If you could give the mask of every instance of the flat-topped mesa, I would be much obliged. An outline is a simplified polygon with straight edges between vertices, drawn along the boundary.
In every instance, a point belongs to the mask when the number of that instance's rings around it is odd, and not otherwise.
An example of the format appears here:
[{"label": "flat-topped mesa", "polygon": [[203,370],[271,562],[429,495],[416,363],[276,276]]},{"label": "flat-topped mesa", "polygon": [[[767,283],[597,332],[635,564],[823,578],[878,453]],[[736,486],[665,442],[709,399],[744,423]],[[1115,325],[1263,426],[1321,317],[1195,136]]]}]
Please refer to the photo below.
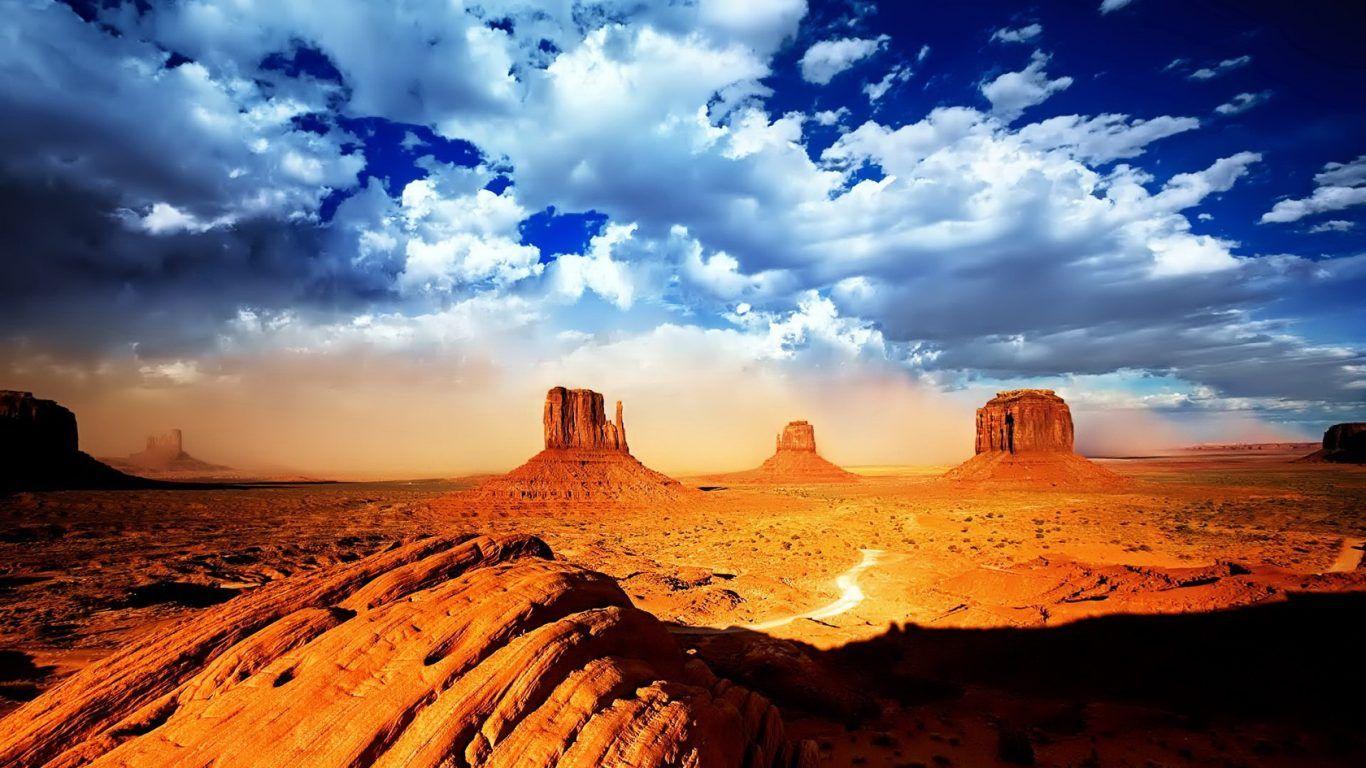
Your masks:
[{"label": "flat-topped mesa", "polygon": [[1366,463],[1366,422],[1351,422],[1332,425],[1324,434],[1321,449],[1303,459],[1307,461],[1319,462]]},{"label": "flat-topped mesa", "polygon": [[1020,389],[1000,393],[976,412],[976,453],[1003,452],[1013,454],[1036,452],[1073,453],[1074,429],[1068,405],[1050,389]]},{"label": "flat-topped mesa", "polygon": [[179,458],[183,453],[183,437],[181,429],[172,429],[165,432],[149,435],[146,439],[146,445],[144,453],[150,456],[163,457],[169,459]]},{"label": "flat-topped mesa", "polygon": [[76,418],[73,412],[51,400],[36,398],[31,392],[0,390],[0,450],[7,458],[12,454],[24,453],[28,456],[61,456],[78,451],[78,432]]},{"label": "flat-topped mesa", "polygon": [[808,422],[804,420],[790,422],[777,437],[776,450],[780,452],[789,451],[811,453],[816,453],[816,446],[814,434],[814,427]]},{"label": "flat-topped mesa", "polygon": [[77,421],[73,412],[53,401],[37,398],[30,392],[0,390],[0,491],[130,487],[144,482],[121,473],[97,461],[79,450]]},{"label": "flat-topped mesa", "polygon": [[621,401],[616,402],[615,421],[607,421],[603,395],[592,390],[555,387],[548,391],[543,411],[545,449],[575,449],[606,450],[629,453],[623,418],[623,407]]}]

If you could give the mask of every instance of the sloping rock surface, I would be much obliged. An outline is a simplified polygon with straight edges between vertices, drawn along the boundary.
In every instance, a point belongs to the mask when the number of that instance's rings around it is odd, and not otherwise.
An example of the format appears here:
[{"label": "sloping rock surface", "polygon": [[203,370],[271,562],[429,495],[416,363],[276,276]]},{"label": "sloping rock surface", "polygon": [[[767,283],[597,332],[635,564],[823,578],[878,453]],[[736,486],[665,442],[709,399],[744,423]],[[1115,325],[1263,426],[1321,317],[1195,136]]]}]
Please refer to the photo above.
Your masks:
[{"label": "sloping rock surface", "polygon": [[0,766],[676,766],[758,768],[814,765],[814,745],[788,743],[778,711],[759,695],[714,676],[702,662],[687,658],[657,619],[635,608],[613,580],[601,574],[552,560],[545,544],[534,536],[426,539],[348,564],[277,582],[222,604],[93,665],[0,721]]}]

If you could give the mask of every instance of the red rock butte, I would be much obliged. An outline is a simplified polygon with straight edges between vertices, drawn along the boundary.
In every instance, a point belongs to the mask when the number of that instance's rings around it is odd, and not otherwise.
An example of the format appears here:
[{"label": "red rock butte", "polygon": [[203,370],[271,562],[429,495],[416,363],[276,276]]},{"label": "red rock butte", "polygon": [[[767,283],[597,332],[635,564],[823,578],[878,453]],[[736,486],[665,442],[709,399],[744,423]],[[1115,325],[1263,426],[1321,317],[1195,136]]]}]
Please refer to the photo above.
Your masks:
[{"label": "red rock butte", "polygon": [[858,481],[860,477],[843,469],[820,456],[817,451],[814,427],[804,420],[790,422],[776,438],[775,453],[756,469],[722,476],[723,481],[737,483],[762,483],[785,484],[846,482]]},{"label": "red rock butte", "polygon": [[976,412],[975,456],[944,475],[949,480],[990,483],[1059,486],[1106,485],[1122,482],[1120,477],[1074,453],[1074,428],[1070,410],[1065,401],[1049,389],[1019,389],[999,393]]},{"label": "red rock butte", "polygon": [[183,432],[179,428],[146,436],[145,450],[119,458],[103,458],[107,463],[125,472],[160,478],[193,477],[208,477],[232,472],[231,468],[206,462],[192,456],[184,450]]},{"label": "red rock butte", "polygon": [[0,390],[0,491],[21,490],[45,490],[75,488],[122,488],[145,485],[144,481],[121,473],[80,451],[77,422],[74,413],[54,401],[38,398],[29,392]]},{"label": "red rock butte", "polygon": [[553,559],[550,549],[537,537],[513,535],[427,538],[355,561],[280,580],[152,633],[73,676],[9,715],[0,738],[0,766],[185,766],[482,766],[491,767],[700,766],[723,768],[814,768],[818,754],[815,743],[788,741],[779,711],[764,697],[713,674],[704,662],[686,655],[661,622],[635,606],[611,577]]},{"label": "red rock butte", "polygon": [[1319,450],[1305,457],[1303,461],[1318,462],[1351,463],[1366,463],[1366,422],[1338,423],[1326,430]]},{"label": "red rock butte", "polygon": [[646,467],[631,454],[627,442],[622,403],[616,402],[614,422],[607,419],[602,395],[592,390],[554,387],[547,394],[543,413],[544,449],[526,463],[503,476],[489,480],[473,492],[472,499],[493,503],[536,503],[577,504],[581,503],[634,504],[667,503],[678,500],[692,492],[674,479]]}]

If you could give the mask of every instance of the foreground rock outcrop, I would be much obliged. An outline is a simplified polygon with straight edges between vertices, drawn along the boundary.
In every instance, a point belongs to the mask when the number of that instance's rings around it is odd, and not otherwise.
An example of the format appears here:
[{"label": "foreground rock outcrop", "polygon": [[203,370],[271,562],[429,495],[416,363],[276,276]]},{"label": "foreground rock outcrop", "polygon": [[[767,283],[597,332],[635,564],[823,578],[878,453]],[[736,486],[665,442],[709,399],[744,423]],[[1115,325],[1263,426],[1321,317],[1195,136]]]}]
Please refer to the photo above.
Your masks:
[{"label": "foreground rock outcrop", "polygon": [[769,458],[757,469],[720,476],[718,480],[734,483],[762,483],[785,484],[846,482],[859,481],[859,476],[844,470],[820,456],[817,451],[814,428],[808,421],[800,420],[789,423],[777,437],[774,455]]},{"label": "foreground rock outcrop", "polygon": [[615,421],[607,421],[602,395],[591,390],[556,387],[548,391],[543,414],[544,449],[523,465],[503,476],[489,480],[473,492],[472,498],[487,503],[543,503],[566,504],[595,503],[641,505],[673,502],[692,492],[673,479],[646,467],[629,453],[621,401],[616,402]]},{"label": "foreground rock outcrop", "polygon": [[37,398],[30,392],[0,390],[0,491],[111,488],[136,487],[147,483],[117,471],[80,451],[76,417],[70,410],[53,401]]},{"label": "foreground rock outcrop", "polygon": [[1063,399],[1050,390],[1022,389],[999,393],[976,412],[975,456],[947,473],[944,478],[959,481],[1052,486],[1109,485],[1122,482],[1122,478],[1076,454],[1073,449],[1074,427],[1069,408]]},{"label": "foreground rock outcrop", "polygon": [[1366,463],[1366,422],[1334,424],[1324,433],[1321,449],[1307,456],[1302,460],[1313,462],[1355,463]]},{"label": "foreground rock outcrop", "polygon": [[782,768],[815,765],[815,745],[789,743],[778,711],[763,697],[713,675],[703,662],[687,657],[657,619],[633,606],[612,578],[552,559],[546,544],[532,536],[424,539],[351,563],[276,582],[196,615],[89,667],[0,721],[0,765],[92,766],[670,766]]},{"label": "foreground rock outcrop", "polygon": [[232,468],[203,461],[191,455],[184,450],[183,434],[181,429],[173,429],[147,436],[144,450],[121,458],[105,458],[107,463],[125,472],[152,477],[170,479],[215,478],[231,477],[236,474]]}]

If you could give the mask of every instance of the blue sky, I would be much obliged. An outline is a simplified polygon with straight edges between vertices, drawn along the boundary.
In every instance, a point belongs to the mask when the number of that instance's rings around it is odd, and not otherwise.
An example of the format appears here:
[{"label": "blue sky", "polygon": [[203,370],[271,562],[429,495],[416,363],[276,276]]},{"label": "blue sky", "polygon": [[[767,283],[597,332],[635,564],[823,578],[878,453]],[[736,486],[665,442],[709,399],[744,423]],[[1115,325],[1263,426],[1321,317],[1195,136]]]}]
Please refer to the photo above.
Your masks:
[{"label": "blue sky", "polygon": [[56,390],[92,408],[135,402],[218,404],[267,387],[344,390],[336,371],[369,359],[415,389],[443,388],[467,403],[489,403],[560,379],[633,393],[676,392],[681,370],[731,394],[756,375],[805,408],[817,408],[831,385],[894,381],[916,397],[971,403],[997,388],[1031,383],[1058,387],[1081,413],[1138,412],[1170,439],[1219,438],[1222,432],[1314,435],[1328,423],[1361,417],[1366,385],[1362,300],[1366,269],[1366,78],[1358,43],[1366,11],[1340,2],[823,2],[546,2],[272,3],[4,0],[0,55],[0,176],[8,278],[0,289],[0,361],[7,385]]}]

